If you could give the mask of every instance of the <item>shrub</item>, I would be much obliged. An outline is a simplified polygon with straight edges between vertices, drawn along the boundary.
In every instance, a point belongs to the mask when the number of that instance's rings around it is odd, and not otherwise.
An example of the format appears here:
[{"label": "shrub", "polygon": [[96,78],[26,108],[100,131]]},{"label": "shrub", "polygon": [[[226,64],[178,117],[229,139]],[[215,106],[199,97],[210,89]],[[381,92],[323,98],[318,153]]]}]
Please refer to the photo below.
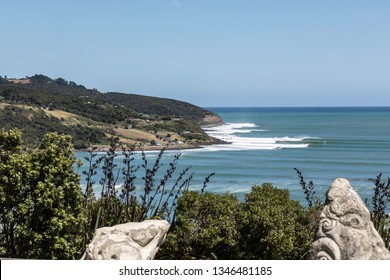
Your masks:
[{"label": "shrub", "polygon": [[39,146],[25,152],[21,149],[21,133],[17,131],[0,132],[0,242],[1,254],[5,257],[51,259],[72,259],[79,258],[84,249],[82,235],[82,226],[84,218],[82,206],[82,194],[79,182],[79,175],[72,169],[75,160],[73,147],[69,136],[60,136],[55,133],[48,133],[41,142]]},{"label": "shrub", "polygon": [[165,242],[157,257],[161,259],[235,259],[239,258],[239,247],[240,235],[236,223],[239,212],[239,203],[236,197],[231,194],[216,194],[206,193],[202,195],[196,192],[190,191],[186,191],[178,201],[177,207],[175,212],[176,218],[173,224]]},{"label": "shrub", "polygon": [[288,190],[278,189],[267,183],[260,186],[253,187],[251,192],[246,197],[244,202],[240,203],[233,194],[218,194],[187,192],[179,199],[175,214],[176,218],[157,257],[163,259],[300,259],[305,258],[305,254],[309,249],[312,239],[312,231],[309,225],[311,212],[302,207],[298,202],[290,199]]},{"label": "shrub", "polygon": [[240,228],[242,236],[241,246],[245,254],[245,259],[301,259],[309,249],[312,239],[311,233],[307,226],[308,224],[308,212],[296,201],[289,199],[289,191],[275,188],[269,182],[262,185],[253,187],[251,193],[247,194],[243,204],[243,208]]}]

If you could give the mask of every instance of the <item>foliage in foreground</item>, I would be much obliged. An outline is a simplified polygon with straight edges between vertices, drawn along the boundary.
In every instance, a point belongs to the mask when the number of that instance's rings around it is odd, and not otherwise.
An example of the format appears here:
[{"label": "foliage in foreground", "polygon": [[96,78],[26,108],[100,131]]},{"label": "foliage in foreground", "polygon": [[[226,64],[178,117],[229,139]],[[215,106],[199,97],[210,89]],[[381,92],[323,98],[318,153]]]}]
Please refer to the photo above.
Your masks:
[{"label": "foliage in foreground", "polygon": [[79,252],[83,249],[82,226],[84,220],[82,204],[82,194],[79,184],[79,176],[73,169],[73,164],[75,160],[73,147],[69,136],[60,136],[55,133],[48,133],[41,142],[39,146],[26,152],[22,151],[21,133],[17,131],[0,132],[0,221],[1,225],[0,244],[0,255],[8,257],[48,259],[74,259],[79,257]]},{"label": "foliage in foreground", "polygon": [[178,201],[176,212],[176,218],[172,225],[162,248],[159,250],[157,258],[168,259],[225,259],[236,258],[240,254],[239,247],[240,234],[239,229],[236,225],[240,211],[240,206],[236,197],[231,194],[224,194],[220,195],[208,193],[202,194],[192,191],[186,191]]},{"label": "foliage in foreground", "polygon": [[[161,167],[162,150],[154,162],[150,163],[142,151],[142,166],[133,166],[134,149],[122,149],[123,165],[119,166],[114,162],[118,146],[115,142],[105,156],[99,156],[92,151],[87,159],[90,168],[83,173],[87,179],[87,187],[83,196],[79,182],[80,176],[73,170],[76,162],[70,137],[53,133],[46,134],[39,145],[27,150],[23,149],[20,131],[0,131],[0,256],[17,258],[76,259],[80,257],[97,227],[108,226],[120,223],[155,218],[171,220],[172,226],[166,240],[157,257],[163,259],[304,259],[309,248],[322,205],[315,195],[313,182],[306,183],[301,173],[297,171],[308,205],[307,209],[290,199],[288,190],[277,189],[268,183],[254,187],[241,203],[233,194],[213,194],[203,192],[211,175],[207,177],[200,193],[189,191],[192,174],[187,175],[189,168],[183,170],[174,181],[173,176],[180,155],[176,155],[159,180],[157,174]],[[386,211],[390,193],[390,178],[382,182],[382,173],[372,180],[375,185],[372,201],[372,221],[385,242],[387,249],[390,244],[390,218]],[[93,190],[93,179],[97,168],[103,168],[103,178],[99,181],[102,188],[99,198],[95,197]],[[135,182],[135,174],[139,169],[144,171],[142,195],[137,197]],[[123,179],[124,183],[120,191],[115,188],[118,179]]]},{"label": "foliage in foreground", "polygon": [[[182,170],[176,178],[174,177],[180,154],[176,154],[165,170],[160,170],[163,165],[162,160],[165,149],[160,151],[155,161],[150,164],[145,153],[141,149],[141,155],[142,165],[134,165],[135,156],[134,147],[124,148],[123,146],[119,154],[119,144],[113,140],[111,144],[111,148],[102,156],[98,156],[92,149],[85,159],[88,163],[88,170],[83,172],[86,177],[87,185],[84,196],[84,201],[86,218],[85,229],[86,236],[85,243],[89,243],[96,229],[102,227],[111,226],[122,223],[133,222],[141,222],[147,219],[165,219],[169,221],[173,216],[175,206],[177,200],[183,191],[188,189],[193,176],[193,174],[189,174],[189,167]],[[94,193],[95,182],[93,179],[100,167],[103,171],[103,176],[99,181],[101,189],[99,197],[96,197]],[[144,185],[136,186],[135,181],[139,172],[144,172],[141,181]],[[123,182],[120,189],[116,188],[118,180]],[[123,158],[120,164],[115,159],[120,156]],[[163,172],[162,176],[159,171]]]},{"label": "foliage in foreground", "polygon": [[[283,190],[275,188],[269,183],[253,187],[251,192],[245,196],[245,201],[241,203],[232,194],[201,194],[193,192],[187,192],[179,199],[176,211],[176,219],[173,224],[165,242],[157,255],[159,259],[306,259],[306,254],[310,248],[322,209],[324,204],[316,194],[313,181],[306,182],[301,172],[295,168],[308,206],[304,209],[299,203],[290,199],[288,190]],[[390,216],[387,212],[387,206],[390,196],[390,177],[383,181],[381,173],[375,178],[370,180],[375,184],[371,204],[371,219],[376,229],[384,241],[386,248],[390,249]]]},{"label": "foliage in foreground", "polygon": [[308,226],[311,212],[303,207],[297,202],[290,199],[288,190],[277,189],[268,183],[259,186],[255,186],[241,204],[233,194],[213,194],[209,193],[201,194],[194,192],[186,192],[178,201],[175,220],[165,242],[159,252],[156,258],[165,259],[300,259],[304,257],[310,246],[312,239],[312,231]]},{"label": "foliage in foreground", "polygon": [[[374,178],[367,179],[375,184],[370,206],[367,198],[365,202],[370,211],[371,220],[375,228],[383,240],[386,248],[390,250],[390,215],[388,212],[388,203],[390,199],[390,177],[383,181],[382,173],[380,173]],[[305,195],[305,198],[309,206],[309,210],[312,212],[311,223],[311,227],[314,228],[317,223],[324,204],[319,197],[315,196],[314,184],[311,180],[307,184],[302,174],[298,169],[294,168],[297,173],[299,180],[299,182]]]},{"label": "foliage in foreground", "polygon": [[244,239],[241,241],[244,246],[243,250],[246,254],[245,259],[299,259],[304,258],[305,254],[311,246],[312,238],[312,233],[309,226],[310,211],[304,208],[296,201],[290,199],[288,190],[274,188],[271,184],[267,183],[259,187],[254,187],[251,192],[246,197],[243,207],[243,215],[241,229]]},{"label": "foliage in foreground", "polygon": [[[183,190],[188,189],[193,174],[187,175],[189,168],[184,169],[174,181],[173,177],[180,154],[174,157],[160,179],[157,174],[163,164],[161,162],[164,150],[161,151],[152,166],[142,151],[142,166],[133,166],[134,149],[123,149],[122,154],[117,153],[118,144],[114,141],[110,150],[104,156],[99,156],[92,150],[86,159],[89,163],[88,170],[83,173],[88,181],[84,194],[79,183],[80,177],[74,169],[75,165],[80,166],[81,162],[76,162],[71,137],[54,133],[47,134],[38,146],[30,149],[22,148],[22,135],[20,131],[13,130],[9,131],[0,131],[0,256],[14,258],[55,259],[79,259],[92,238],[96,228],[129,222],[138,222],[152,218],[169,220],[173,215],[175,203]],[[95,175],[100,167],[103,171],[103,176],[99,181],[101,188],[100,196],[96,197],[93,189]],[[138,169],[144,171],[142,191],[137,193],[134,181]],[[120,155],[124,157],[119,167],[115,160]],[[118,179],[123,182],[121,190],[116,188]]]},{"label": "foliage in foreground", "polygon": [[390,197],[390,178],[388,178],[383,183],[382,178],[382,173],[379,173],[377,177],[369,180],[375,184],[374,191],[371,203],[372,203],[371,219],[375,227],[379,234],[382,238],[385,244],[386,248],[390,249],[390,214],[386,212],[388,204]]}]

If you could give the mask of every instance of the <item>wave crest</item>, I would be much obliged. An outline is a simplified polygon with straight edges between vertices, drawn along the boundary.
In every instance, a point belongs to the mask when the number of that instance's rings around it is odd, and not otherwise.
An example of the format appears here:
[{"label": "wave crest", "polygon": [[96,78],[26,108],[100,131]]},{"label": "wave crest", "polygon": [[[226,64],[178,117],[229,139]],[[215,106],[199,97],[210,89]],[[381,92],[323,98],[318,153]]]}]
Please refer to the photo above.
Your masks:
[{"label": "wave crest", "polygon": [[281,137],[265,137],[241,136],[246,134],[256,132],[265,132],[268,130],[260,129],[255,123],[228,123],[223,125],[214,127],[209,127],[204,129],[208,135],[230,143],[231,144],[220,144],[208,146],[203,146],[204,150],[209,151],[255,150],[267,150],[291,148],[307,148],[313,141],[316,142],[318,138],[308,137],[291,137],[287,136]]}]

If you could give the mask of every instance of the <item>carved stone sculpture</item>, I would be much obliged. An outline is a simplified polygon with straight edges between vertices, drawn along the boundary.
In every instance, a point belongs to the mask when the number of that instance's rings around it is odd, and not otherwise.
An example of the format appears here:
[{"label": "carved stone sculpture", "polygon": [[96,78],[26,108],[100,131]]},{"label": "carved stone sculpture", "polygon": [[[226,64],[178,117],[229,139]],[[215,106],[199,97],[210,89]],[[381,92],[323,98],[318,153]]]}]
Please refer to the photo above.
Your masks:
[{"label": "carved stone sculpture", "polygon": [[369,211],[360,197],[352,188],[347,180],[342,178],[337,178],[330,187],[327,193],[327,197],[325,206],[321,214],[315,240],[309,253],[309,259],[353,260],[359,260],[390,259],[390,253],[385,247],[383,241],[375,229],[370,219],[370,215]]},{"label": "carved stone sculpture", "polygon": [[121,224],[111,227],[97,228],[95,236],[87,248],[84,259],[87,260],[107,260],[111,259],[120,260],[146,260],[153,259],[160,246],[164,241],[170,225],[167,221],[159,220],[147,220],[140,223],[131,223]]}]

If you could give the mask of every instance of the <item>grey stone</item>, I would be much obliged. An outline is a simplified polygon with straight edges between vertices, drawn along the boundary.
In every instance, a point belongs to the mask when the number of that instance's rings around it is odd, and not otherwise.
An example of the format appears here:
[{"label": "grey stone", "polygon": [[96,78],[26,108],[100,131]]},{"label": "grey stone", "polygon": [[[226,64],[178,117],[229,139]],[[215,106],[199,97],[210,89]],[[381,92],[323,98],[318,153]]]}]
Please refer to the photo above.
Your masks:
[{"label": "grey stone", "polygon": [[333,183],[327,192],[327,199],[323,210],[321,214],[315,240],[309,253],[309,259],[351,260],[369,260],[390,259],[390,253],[385,247],[383,241],[374,227],[370,219],[370,213],[366,206],[360,197],[352,188],[348,180],[341,178],[337,178]]},{"label": "grey stone", "polygon": [[131,223],[121,224],[111,227],[105,227],[97,229],[94,238],[87,248],[84,259],[87,260],[107,260],[111,259],[122,260],[146,260],[153,259],[160,246],[164,241],[170,225],[167,221],[159,220],[147,220],[140,223]]}]

